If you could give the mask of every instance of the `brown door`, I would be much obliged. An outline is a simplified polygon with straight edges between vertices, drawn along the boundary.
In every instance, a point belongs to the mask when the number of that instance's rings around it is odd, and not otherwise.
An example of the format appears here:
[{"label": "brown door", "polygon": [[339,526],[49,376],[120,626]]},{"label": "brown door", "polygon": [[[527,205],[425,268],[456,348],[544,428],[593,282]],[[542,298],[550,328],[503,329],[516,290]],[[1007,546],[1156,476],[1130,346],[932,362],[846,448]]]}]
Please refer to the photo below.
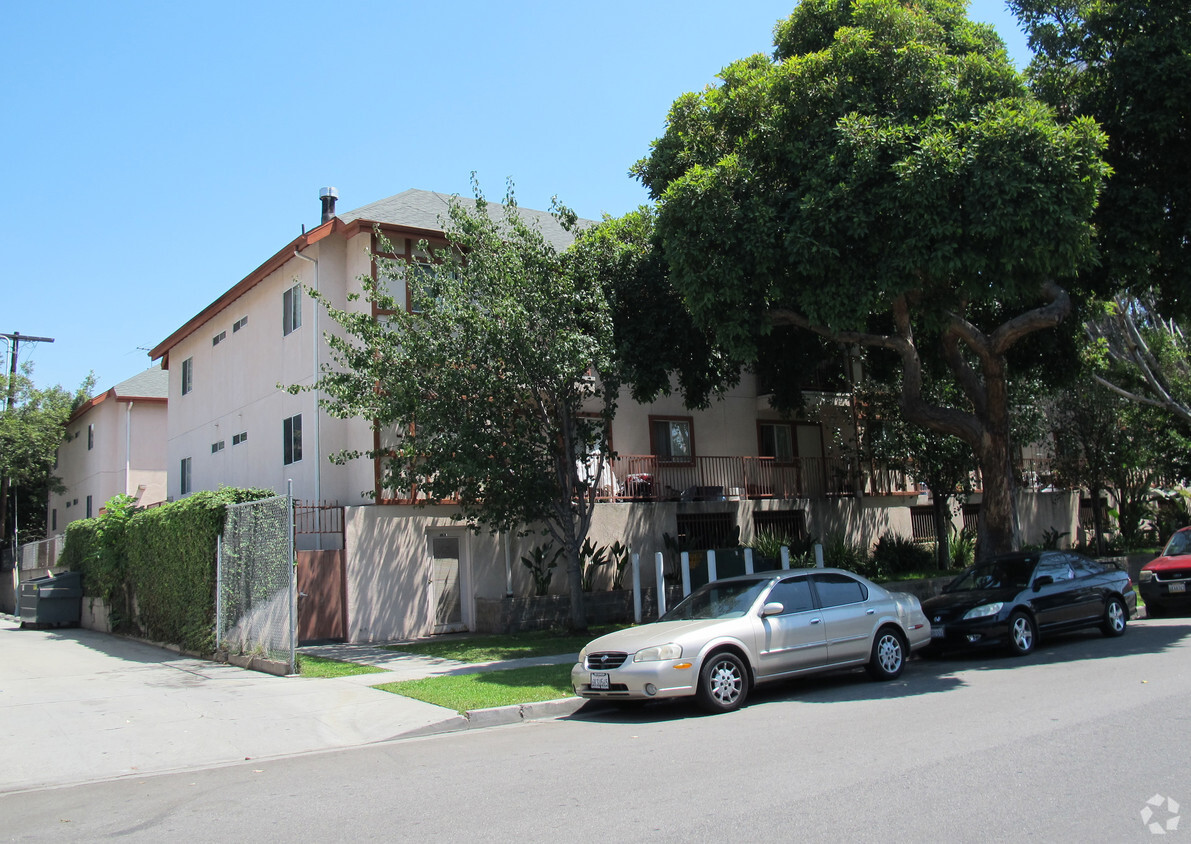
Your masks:
[{"label": "brown door", "polygon": [[346,640],[347,619],[344,592],[344,550],[326,550],[322,551],[297,551],[298,637],[300,643],[324,640]]}]

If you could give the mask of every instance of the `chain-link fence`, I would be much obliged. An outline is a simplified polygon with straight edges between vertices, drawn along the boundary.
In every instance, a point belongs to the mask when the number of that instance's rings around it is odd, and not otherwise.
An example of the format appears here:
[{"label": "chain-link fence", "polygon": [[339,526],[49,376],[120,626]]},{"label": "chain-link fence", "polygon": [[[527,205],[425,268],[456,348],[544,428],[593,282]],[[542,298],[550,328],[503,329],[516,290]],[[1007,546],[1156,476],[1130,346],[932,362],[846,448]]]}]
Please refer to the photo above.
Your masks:
[{"label": "chain-link fence", "polygon": [[218,542],[216,609],[216,635],[218,646],[234,654],[256,655],[288,664],[291,674],[295,669],[296,620],[296,595],[293,540],[294,532],[292,499],[286,495],[229,506],[224,531]]}]

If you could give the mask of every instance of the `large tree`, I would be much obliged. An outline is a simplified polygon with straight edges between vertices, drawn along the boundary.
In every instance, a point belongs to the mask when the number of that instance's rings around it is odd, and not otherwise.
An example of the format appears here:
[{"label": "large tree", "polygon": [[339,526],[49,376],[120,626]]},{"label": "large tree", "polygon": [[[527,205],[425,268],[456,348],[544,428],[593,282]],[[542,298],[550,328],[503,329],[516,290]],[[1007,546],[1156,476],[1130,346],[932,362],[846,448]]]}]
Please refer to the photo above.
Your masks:
[{"label": "large tree", "polygon": [[[368,311],[327,309],[346,332],[345,337],[328,336],[335,364],[327,366],[317,388],[324,392],[323,405],[336,416],[374,419],[381,446],[367,455],[382,460],[384,488],[416,493],[423,503],[455,502],[471,527],[524,534],[529,529],[542,529],[565,551],[574,628],[587,628],[582,588],[581,553],[601,484],[607,483],[608,431],[619,386],[609,307],[601,288],[568,253],[557,251],[536,226],[519,214],[511,193],[496,217],[477,191],[473,207],[454,200],[444,227],[448,248],[436,250],[435,263],[418,267],[399,261],[380,261],[381,279],[367,282],[366,298],[388,315],[378,320]],[[412,314],[386,292],[393,279],[411,285]],[[574,215],[563,209],[559,221],[573,227]]]},{"label": "large tree", "polygon": [[64,426],[73,411],[86,401],[95,381],[91,376],[74,393],[60,386],[41,389],[35,387],[30,366],[25,365],[16,375],[0,374],[0,396],[4,397],[6,407],[0,407],[0,478],[4,478],[7,495],[0,511],[0,534],[6,546],[15,535],[28,540],[44,538],[49,493],[62,490],[60,481],[54,474],[57,450],[65,435]]},{"label": "large tree", "polygon": [[[675,101],[664,133],[635,171],[658,202],[658,230],[671,278],[694,319],[736,357],[752,360],[776,326],[797,326],[833,340],[892,350],[903,369],[900,407],[910,421],[961,438],[972,448],[984,479],[980,549],[986,555],[1018,546],[1008,386],[1011,354],[1027,337],[1057,326],[1073,308],[1066,282],[1093,257],[1091,216],[1103,176],[1103,137],[1090,119],[1061,124],[1050,109],[1031,96],[991,27],[967,20],[962,3],[949,0],[805,0],[776,28],[775,53],[742,59],[721,71],[719,84]],[[941,355],[965,399],[966,407],[936,406],[923,393],[922,354]]]}]

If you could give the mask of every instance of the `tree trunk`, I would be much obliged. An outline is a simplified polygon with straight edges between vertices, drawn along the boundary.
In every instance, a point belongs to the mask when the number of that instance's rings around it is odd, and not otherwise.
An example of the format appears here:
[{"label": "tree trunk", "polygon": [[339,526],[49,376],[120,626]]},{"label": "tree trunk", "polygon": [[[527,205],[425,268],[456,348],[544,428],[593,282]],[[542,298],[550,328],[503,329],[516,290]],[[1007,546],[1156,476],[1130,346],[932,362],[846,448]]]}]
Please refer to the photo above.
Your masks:
[{"label": "tree trunk", "polygon": [[582,560],[580,554],[580,544],[571,536],[565,544],[566,568],[571,600],[571,631],[582,632],[587,631],[587,624],[584,593],[582,589]]},{"label": "tree trunk", "polygon": [[948,496],[938,494],[932,487],[932,507],[936,538],[936,555],[938,568],[942,570],[949,569],[951,565],[949,545],[950,531],[950,510],[948,506]]},{"label": "tree trunk", "polygon": [[1093,485],[1090,491],[1093,517],[1093,528],[1095,536],[1095,545],[1097,556],[1104,556],[1106,550],[1104,546],[1104,539],[1105,527],[1103,523],[1102,509],[1100,505],[1100,495],[1103,489],[1097,485]]},{"label": "tree trunk", "polygon": [[981,560],[1000,554],[1008,553],[1019,549],[1021,544],[1020,527],[1016,502],[1016,488],[1014,468],[1011,460],[1007,431],[990,432],[986,437],[986,446],[979,455],[983,479],[983,494],[978,523],[978,535],[976,547],[976,559]]}]

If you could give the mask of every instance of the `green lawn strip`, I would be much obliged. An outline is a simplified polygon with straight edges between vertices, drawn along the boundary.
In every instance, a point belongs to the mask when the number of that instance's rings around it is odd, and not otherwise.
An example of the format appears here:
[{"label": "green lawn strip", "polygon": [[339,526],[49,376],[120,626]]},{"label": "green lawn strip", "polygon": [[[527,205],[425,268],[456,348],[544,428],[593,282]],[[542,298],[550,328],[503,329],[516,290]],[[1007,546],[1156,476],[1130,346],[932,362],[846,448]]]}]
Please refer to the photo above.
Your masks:
[{"label": "green lawn strip", "polygon": [[377,673],[381,673],[385,670],[373,666],[330,659],[307,654],[298,654],[299,674],[304,677],[323,678],[328,678]]},{"label": "green lawn strip", "polygon": [[559,631],[539,631],[502,635],[480,635],[436,641],[431,641],[385,646],[387,650],[454,660],[469,663],[478,663],[534,657],[576,653],[589,642],[598,636],[627,625],[592,627],[587,633],[575,634]]},{"label": "green lawn strip", "polygon": [[450,675],[380,684],[374,688],[455,710],[461,713],[472,710],[572,697],[574,693],[570,680],[571,664],[521,668],[462,675]]}]

